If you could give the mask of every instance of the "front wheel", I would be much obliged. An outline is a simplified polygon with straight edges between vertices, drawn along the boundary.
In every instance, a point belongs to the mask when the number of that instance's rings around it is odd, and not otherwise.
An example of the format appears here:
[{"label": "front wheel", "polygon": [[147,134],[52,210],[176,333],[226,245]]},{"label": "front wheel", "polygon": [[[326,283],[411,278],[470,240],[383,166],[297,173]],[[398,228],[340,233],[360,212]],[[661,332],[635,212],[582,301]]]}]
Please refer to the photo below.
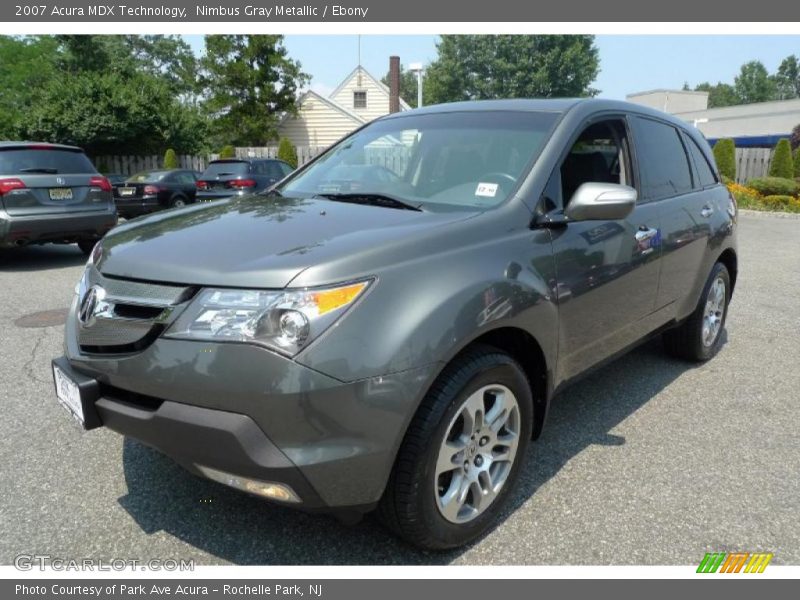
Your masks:
[{"label": "front wheel", "polygon": [[512,357],[494,348],[476,347],[459,357],[444,370],[425,397],[406,434],[379,509],[383,521],[398,535],[417,546],[428,549],[445,549],[461,546],[483,534],[494,524],[517,481],[531,435],[533,403],[530,386],[523,370]]},{"label": "front wheel", "polygon": [[173,208],[182,208],[186,206],[186,199],[182,197],[178,196],[178,197],[173,198],[170,203],[170,207]]},{"label": "front wheel", "polygon": [[723,263],[716,263],[713,268],[704,288],[698,305],[690,317],[679,326],[664,333],[663,337],[664,345],[668,353],[679,358],[697,362],[707,361],[719,351],[731,296],[731,285],[729,272]]}]

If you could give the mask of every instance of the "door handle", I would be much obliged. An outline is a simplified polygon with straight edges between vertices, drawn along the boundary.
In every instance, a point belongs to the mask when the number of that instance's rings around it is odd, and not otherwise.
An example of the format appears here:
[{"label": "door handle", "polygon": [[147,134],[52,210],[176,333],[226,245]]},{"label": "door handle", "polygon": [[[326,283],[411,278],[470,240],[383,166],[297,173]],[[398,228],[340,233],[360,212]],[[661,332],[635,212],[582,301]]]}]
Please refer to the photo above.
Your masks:
[{"label": "door handle", "polygon": [[659,230],[655,229],[649,228],[643,224],[636,233],[634,237],[637,242],[642,242],[653,239],[657,234]]},{"label": "door handle", "polygon": [[713,213],[714,212],[713,208],[709,205],[704,205],[700,212],[701,216],[705,218],[709,218]]}]

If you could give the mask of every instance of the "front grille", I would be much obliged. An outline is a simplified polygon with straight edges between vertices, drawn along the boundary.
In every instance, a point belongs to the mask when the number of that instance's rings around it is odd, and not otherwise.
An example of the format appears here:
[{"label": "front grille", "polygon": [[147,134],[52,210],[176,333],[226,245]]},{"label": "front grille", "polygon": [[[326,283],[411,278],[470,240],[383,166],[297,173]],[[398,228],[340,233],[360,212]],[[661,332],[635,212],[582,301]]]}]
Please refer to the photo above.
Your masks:
[{"label": "front grille", "polygon": [[[95,354],[126,353],[139,351],[149,346],[176,316],[176,309],[190,299],[196,292],[197,288],[140,281],[105,276],[90,266],[82,283],[78,307],[79,314],[85,318],[79,321],[78,342],[83,352]],[[91,288],[95,288],[98,300],[89,307],[94,310],[82,311]]]}]

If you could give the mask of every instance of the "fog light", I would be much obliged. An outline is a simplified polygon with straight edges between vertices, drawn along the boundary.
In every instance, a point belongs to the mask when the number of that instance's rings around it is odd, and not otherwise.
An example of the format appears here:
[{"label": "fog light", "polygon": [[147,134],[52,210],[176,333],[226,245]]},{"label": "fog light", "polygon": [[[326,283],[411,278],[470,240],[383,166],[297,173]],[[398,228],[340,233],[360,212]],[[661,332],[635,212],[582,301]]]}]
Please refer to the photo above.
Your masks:
[{"label": "fog light", "polygon": [[195,465],[203,475],[212,480],[223,484],[246,492],[278,501],[294,503],[298,503],[302,501],[288,485],[279,483],[263,481],[244,477],[228,473],[210,467],[199,465]]}]

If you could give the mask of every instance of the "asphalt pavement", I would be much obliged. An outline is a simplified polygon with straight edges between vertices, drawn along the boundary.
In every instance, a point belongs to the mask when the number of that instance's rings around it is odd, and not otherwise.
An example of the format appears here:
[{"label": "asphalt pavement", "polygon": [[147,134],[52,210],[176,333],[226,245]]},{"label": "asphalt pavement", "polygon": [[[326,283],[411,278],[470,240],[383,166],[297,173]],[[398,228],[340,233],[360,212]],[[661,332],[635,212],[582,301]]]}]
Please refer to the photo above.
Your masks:
[{"label": "asphalt pavement", "polygon": [[201,564],[697,564],[707,551],[773,551],[773,564],[800,565],[800,219],[743,214],[740,224],[740,276],[729,317],[724,347],[715,359],[699,367],[668,358],[654,340],[565,391],[554,403],[544,435],[531,449],[523,479],[505,520],[487,536],[466,549],[445,553],[422,553],[394,539],[373,517],[348,528],[330,517],[300,513],[255,499],[193,476],[153,450],[103,429],[83,433],[55,400],[49,360],[61,354],[64,314],[86,259],[75,246],[49,246],[0,251],[0,564],[11,564],[18,554],[45,554],[63,558],[192,559]]}]

